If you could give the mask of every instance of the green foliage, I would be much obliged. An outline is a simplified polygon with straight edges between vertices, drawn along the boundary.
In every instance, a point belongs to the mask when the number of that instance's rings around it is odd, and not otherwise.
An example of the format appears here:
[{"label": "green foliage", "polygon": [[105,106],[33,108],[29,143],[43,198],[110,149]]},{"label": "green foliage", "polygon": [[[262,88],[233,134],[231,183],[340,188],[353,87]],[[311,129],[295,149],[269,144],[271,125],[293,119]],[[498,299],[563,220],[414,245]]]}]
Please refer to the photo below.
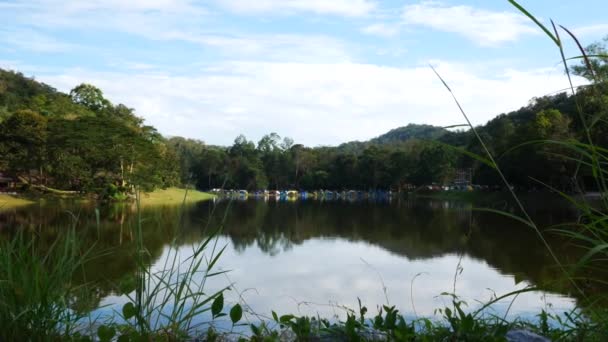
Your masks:
[{"label": "green foliage", "polygon": [[240,304],[235,304],[230,311],[230,318],[233,325],[237,323],[241,320],[243,313],[242,306],[241,308]]},{"label": "green foliage", "polygon": [[[483,159],[471,158],[484,153],[479,141],[472,131],[451,131],[438,127],[419,125],[408,125],[366,142],[353,142],[334,147],[308,148],[297,144],[287,149],[278,134],[272,133],[262,137],[256,146],[243,136],[238,136],[231,148],[201,146],[202,152],[192,158],[190,172],[199,188],[245,188],[250,190],[292,188],[310,190],[325,188],[334,190],[355,189],[406,189],[412,186],[452,183],[456,169],[472,168],[475,184],[504,187],[493,166],[489,166]],[[565,141],[585,137],[585,130],[577,112],[576,102],[582,103],[590,112],[590,118],[605,112],[607,95],[601,100],[590,90],[584,89],[578,95],[578,99],[565,93],[533,99],[529,105],[507,114],[502,114],[476,129],[489,151],[494,154],[505,177],[518,189],[539,189],[538,180],[570,193],[576,189],[571,179],[578,165],[571,154],[564,154],[565,150],[557,146],[532,146],[527,142],[548,139]],[[595,124],[590,133],[599,146],[608,146],[608,133],[604,124]],[[596,185],[589,181],[588,169],[579,169],[578,179],[586,188],[597,189]]]},{"label": "green foliage", "polygon": [[79,328],[79,320],[86,315],[73,310],[71,300],[78,294],[87,292],[86,287],[72,283],[74,276],[90,258],[90,249],[84,249],[73,228],[69,228],[65,233],[58,237],[49,245],[47,241],[29,238],[25,233],[19,233],[12,240],[0,240],[0,315],[0,341],[48,340],[74,336]]},{"label": "green foliage", "polygon": [[30,110],[19,110],[5,120],[0,125],[0,153],[3,157],[6,168],[16,173],[21,173],[28,174],[32,169],[37,170],[41,169],[46,160],[45,151],[47,136],[47,118],[37,113]]},{"label": "green foliage", "polygon": [[596,42],[587,46],[582,53],[587,54],[587,59],[580,62],[580,64],[572,66],[572,70],[573,74],[584,77],[592,82],[604,82],[608,81],[608,50],[606,45],[608,44],[608,34],[600,42]]},{"label": "green foliage", "polygon": [[[105,99],[101,90],[91,85],[82,84],[73,89],[69,96],[19,74],[2,70],[0,74],[0,128],[0,152],[8,156],[0,162],[0,172],[27,177],[31,182],[57,188],[103,194],[109,183],[119,187],[125,192],[113,199],[124,199],[136,187],[147,190],[179,184],[183,185],[194,184],[200,189],[223,188],[241,188],[250,190],[292,188],[310,190],[324,188],[333,190],[356,189],[409,189],[413,186],[451,183],[456,169],[469,168],[473,169],[475,183],[502,186],[493,168],[464,154],[456,153],[449,146],[480,154],[481,146],[471,131],[454,131],[427,125],[410,125],[395,129],[370,141],[349,143],[336,147],[305,147],[275,133],[266,134],[257,144],[240,135],[230,147],[209,146],[200,141],[176,137],[166,140],[152,127],[144,125],[129,107],[121,104],[115,105]],[[578,139],[585,135],[585,124],[580,120],[574,98],[565,94],[536,98],[527,106],[513,112],[501,115],[477,129],[490,151],[495,154],[505,176],[516,188],[538,188],[538,180],[565,191],[573,191],[572,175],[578,166],[571,155],[562,156],[564,149],[553,146],[513,148],[529,141],[548,139],[557,140]],[[592,118],[604,112],[607,96],[584,88],[578,95],[578,101]],[[600,146],[608,144],[606,125],[592,124],[589,133]],[[591,175],[587,169],[579,169],[578,176],[585,188],[596,189],[597,185],[589,181]],[[596,57],[598,70],[605,66],[601,57]],[[24,109],[29,110],[30,124],[25,122]],[[36,140],[19,143],[18,136]],[[599,45],[588,49],[597,53],[603,48]]]},{"label": "green foliage", "polygon": [[272,315],[274,326],[268,321],[249,325],[252,333],[248,341],[271,341],[288,340],[303,341],[318,340],[365,341],[505,341],[510,330],[526,330],[555,340],[566,341],[579,341],[584,340],[601,341],[605,329],[586,320],[582,316],[569,313],[563,315],[551,315],[542,310],[538,322],[519,320],[508,322],[501,318],[490,315],[483,317],[478,316],[474,313],[467,313],[463,308],[467,304],[454,297],[453,306],[436,310],[442,320],[434,320],[423,318],[408,320],[393,306],[382,306],[374,317],[366,318],[367,308],[360,304],[358,317],[351,309],[347,311],[346,320],[332,322],[328,320],[314,317],[288,315],[278,316],[273,310]]},{"label": "green foliage", "polygon": [[[115,106],[103,97],[101,90],[90,85],[83,84],[75,88],[68,97],[47,86],[16,73],[0,70],[0,106],[3,110],[0,122],[0,152],[4,157],[0,163],[0,171],[26,180],[31,184],[100,194],[114,200],[124,200],[136,187],[150,191],[157,187],[166,187],[177,183],[178,166],[175,162],[175,153],[153,127],[143,125],[142,120],[134,115],[133,110],[121,104]],[[110,185],[119,188],[121,193],[114,191],[108,195],[104,192]]]},{"label": "green foliage", "polygon": [[80,84],[70,91],[70,96],[73,102],[83,106],[94,112],[100,112],[107,109],[111,106],[110,102],[104,98],[103,93],[100,89],[92,85],[88,84]]},{"label": "green foliage", "polygon": [[402,142],[413,139],[424,140],[437,140],[449,132],[445,128],[428,125],[408,124],[407,126],[394,129],[369,141],[372,143],[379,144],[386,144]]},{"label": "green foliage", "polygon": [[[557,187],[554,182],[535,177],[538,173],[528,173],[528,177],[537,184],[560,195],[580,210],[579,221],[561,225],[553,230],[572,239],[573,243],[585,253],[574,267],[567,266],[546,239],[545,234],[532,219],[512,188],[503,164],[499,165],[494,157],[495,151],[491,151],[482,130],[472,126],[468,117],[449,87],[435,70],[435,72],[451,95],[476,137],[480,153],[490,162],[490,167],[495,169],[500,181],[508,188],[520,211],[520,216],[511,213],[489,209],[484,210],[507,216],[528,226],[535,232],[571,288],[583,298],[585,315],[579,313],[572,319],[572,312],[563,314],[576,326],[569,331],[563,331],[567,324],[559,318],[559,339],[590,340],[600,340],[605,337],[608,316],[605,309],[605,297],[588,290],[591,283],[605,284],[604,277],[594,275],[605,268],[607,245],[606,238],[608,215],[608,184],[606,180],[606,148],[593,139],[597,136],[598,127],[606,126],[605,82],[595,69],[601,69],[600,64],[594,67],[578,40],[568,29],[560,26],[575,42],[583,56],[585,71],[578,67],[578,72],[594,83],[577,93],[571,81],[571,69],[565,56],[564,45],[557,26],[552,22],[554,33],[549,32],[535,17],[514,1],[510,2],[543,29],[553,40],[558,48],[573,95],[567,98],[574,106],[569,119],[554,107],[532,112],[534,118],[525,122],[526,141],[511,149],[520,152],[525,148],[528,153],[539,160],[530,160],[530,165],[536,167],[561,165],[561,169],[549,174],[570,174],[572,178],[568,183],[579,192],[591,183],[599,193],[600,203],[592,204],[583,196],[574,197]],[[461,311],[458,302],[454,301],[454,307],[457,311],[457,315],[445,308],[445,315],[454,331],[472,331],[475,327],[475,321]],[[543,311],[540,316],[540,330],[544,333],[549,333],[548,315]],[[589,113],[582,104],[594,101],[597,106]],[[578,127],[575,131],[570,130],[571,126]],[[575,167],[568,170],[567,164]],[[580,317],[591,317],[588,321]],[[580,271],[587,268],[587,272]]]}]

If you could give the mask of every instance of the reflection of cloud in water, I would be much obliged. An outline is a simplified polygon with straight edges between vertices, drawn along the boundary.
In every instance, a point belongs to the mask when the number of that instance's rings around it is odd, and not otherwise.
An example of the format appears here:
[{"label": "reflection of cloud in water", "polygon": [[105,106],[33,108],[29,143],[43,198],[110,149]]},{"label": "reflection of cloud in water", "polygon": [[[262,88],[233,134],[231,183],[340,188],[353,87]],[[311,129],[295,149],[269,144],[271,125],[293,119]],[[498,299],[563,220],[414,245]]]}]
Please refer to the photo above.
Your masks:
[{"label": "reflection of cloud in water", "polygon": [[[500,295],[533,284],[567,293],[568,289],[559,285],[559,274],[535,233],[497,215],[471,211],[470,205],[443,201],[411,200],[389,203],[323,203],[317,202],[267,203],[251,201],[234,203],[228,208],[227,203],[204,202],[187,208],[183,213],[172,207],[149,208],[144,211],[144,243],[153,258],[156,271],[163,265],[168,253],[168,245],[175,237],[181,261],[191,255],[193,247],[206,237],[203,227],[218,227],[225,212],[227,217],[220,243],[229,246],[218,265],[230,271],[229,278],[221,277],[208,284],[217,288],[233,281],[239,290],[256,289],[245,292],[244,297],[256,312],[268,315],[272,309],[280,313],[298,312],[297,302],[317,303],[299,306],[302,313],[330,316],[341,311],[330,307],[328,303],[337,303],[356,309],[358,296],[374,315],[376,305],[386,303],[379,274],[387,287],[390,302],[408,315],[413,314],[410,296],[410,283],[417,273],[425,273],[416,279],[413,289],[417,311],[421,315],[431,315],[435,309],[450,303],[449,298],[438,297],[443,291],[451,291],[459,254],[465,254],[462,264],[464,271],[457,281],[457,292],[472,308],[480,306],[475,300],[488,301],[494,293]],[[103,250],[111,247],[113,252],[91,263],[87,269],[87,280],[100,280],[97,299],[103,304],[118,304],[101,310],[107,312],[113,307],[119,309],[125,298],[112,296],[122,279],[132,277],[135,271],[132,254],[135,247],[132,231],[138,217],[124,205],[102,208],[102,221],[98,229],[93,208],[84,208],[80,216],[85,240]],[[65,208],[56,205],[20,211],[3,218],[14,227],[40,227],[40,236],[49,236],[68,224]],[[512,314],[537,313],[544,305],[541,293],[527,293],[519,296],[511,310]],[[560,258],[575,260],[580,256],[563,240],[547,234],[551,245],[560,251]],[[551,225],[568,219],[569,212],[552,207],[546,212],[537,213]],[[558,308],[570,308],[574,301],[557,296],[547,296],[548,300]],[[505,311],[510,303],[496,304],[498,314]],[[234,300],[237,296],[232,291],[226,298]],[[97,302],[92,301],[89,306],[96,307]]]},{"label": "reflection of cloud in water", "polygon": [[[257,313],[268,316],[273,309],[280,314],[295,313],[331,317],[337,314],[344,318],[344,312],[335,305],[342,305],[356,310],[358,296],[370,310],[370,314],[376,314],[376,306],[387,303],[382,284],[387,287],[387,295],[391,305],[395,305],[408,316],[413,316],[410,294],[410,282],[418,273],[424,273],[415,280],[413,292],[417,315],[432,316],[435,309],[450,305],[450,298],[439,295],[443,292],[451,292],[454,276],[459,259],[456,254],[422,260],[409,260],[367,243],[346,241],[342,239],[313,239],[282,253],[280,258],[273,257],[253,246],[237,252],[228,238],[220,238],[219,246],[229,245],[217,267],[229,270],[228,277],[218,277],[208,282],[209,289],[216,289],[233,282],[237,290],[242,292],[246,303]],[[503,275],[483,262],[465,256],[462,260],[463,273],[457,278],[456,293],[469,304],[469,310],[481,306],[477,301],[485,302],[491,299],[494,293],[500,295],[528,286],[525,282],[516,285],[513,276]],[[510,310],[510,315],[532,316],[548,303],[552,304],[552,310],[558,312],[574,307],[574,300],[557,295],[530,292],[519,295]],[[497,313],[503,314],[510,303],[511,298],[492,306]],[[182,246],[179,251],[182,261],[191,253],[192,246]],[[237,291],[231,291],[226,294],[227,304],[237,300]],[[111,297],[104,299],[103,303],[124,303],[124,298]],[[168,254],[166,248],[162,255],[153,268],[158,269]]]}]

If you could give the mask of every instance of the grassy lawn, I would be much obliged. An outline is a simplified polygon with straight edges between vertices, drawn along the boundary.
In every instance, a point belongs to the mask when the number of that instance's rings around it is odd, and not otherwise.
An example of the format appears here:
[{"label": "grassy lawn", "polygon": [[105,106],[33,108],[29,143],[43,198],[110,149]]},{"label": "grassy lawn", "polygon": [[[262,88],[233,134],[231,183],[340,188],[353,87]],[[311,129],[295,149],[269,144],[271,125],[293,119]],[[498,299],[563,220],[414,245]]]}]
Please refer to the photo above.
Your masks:
[{"label": "grassy lawn", "polygon": [[17,207],[27,205],[34,203],[34,202],[24,199],[13,196],[12,195],[0,194],[0,211]]},{"label": "grassy lawn", "polygon": [[[173,188],[159,189],[149,193],[143,193],[141,196],[141,201],[142,205],[163,205],[182,204],[186,191],[185,189],[176,188],[172,187]],[[212,199],[214,195],[196,190],[188,189],[185,201],[187,203],[192,203],[200,201]]]}]

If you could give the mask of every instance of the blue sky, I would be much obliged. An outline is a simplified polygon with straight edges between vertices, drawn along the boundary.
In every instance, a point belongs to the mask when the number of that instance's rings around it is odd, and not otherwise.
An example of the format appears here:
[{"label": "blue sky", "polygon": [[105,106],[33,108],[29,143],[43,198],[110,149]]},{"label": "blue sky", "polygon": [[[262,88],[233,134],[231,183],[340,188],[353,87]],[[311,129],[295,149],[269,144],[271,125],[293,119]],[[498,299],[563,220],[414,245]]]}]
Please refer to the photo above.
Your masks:
[{"label": "blue sky", "polygon": [[[66,92],[81,82],[91,83],[101,88],[111,101],[128,105],[165,135],[178,135],[199,139],[211,144],[230,144],[240,132],[254,140],[271,131],[308,145],[332,145],[351,140],[365,140],[409,123],[448,125],[462,123],[462,118],[428,65],[433,64],[450,84],[476,124],[482,124],[496,115],[523,106],[532,98],[567,88],[567,82],[560,67],[558,52],[546,36],[506,1],[320,0],[100,0],[78,1],[46,0],[0,0],[0,67],[17,70]],[[546,23],[551,19],[573,30],[586,45],[608,34],[608,4],[605,0],[561,1],[521,0],[522,4]],[[570,45],[569,54],[577,52]]]}]

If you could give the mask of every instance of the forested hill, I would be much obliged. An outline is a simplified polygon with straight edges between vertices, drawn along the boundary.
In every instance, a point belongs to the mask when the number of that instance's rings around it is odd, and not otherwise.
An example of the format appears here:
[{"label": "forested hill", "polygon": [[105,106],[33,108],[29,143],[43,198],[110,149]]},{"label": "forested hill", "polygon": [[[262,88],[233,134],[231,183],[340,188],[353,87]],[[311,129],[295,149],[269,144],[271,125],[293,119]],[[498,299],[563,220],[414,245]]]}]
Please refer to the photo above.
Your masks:
[{"label": "forested hill", "polygon": [[402,143],[412,139],[425,140],[437,140],[449,132],[449,131],[441,127],[423,124],[409,124],[406,126],[397,128],[367,141],[353,141],[341,144],[337,147],[342,151],[352,153],[360,153],[367,147],[371,145],[394,144]]},{"label": "forested hill", "polygon": [[[240,134],[231,146],[222,147],[206,145],[201,141],[179,137],[165,138],[140,118],[127,105],[110,103],[94,85],[80,84],[67,95],[16,72],[0,70],[0,173],[19,180],[25,188],[47,191],[56,190],[98,194],[106,198],[124,198],[136,188],[151,189],[175,185],[194,184],[201,189],[222,188],[261,189],[400,189],[429,184],[451,184],[458,169],[472,169],[474,183],[486,185],[502,185],[494,170],[462,153],[459,149],[483,155],[480,144],[469,131],[452,131],[428,125],[406,125],[366,142],[353,142],[334,147],[307,147],[275,133],[269,133],[255,143]],[[500,115],[477,129],[509,180],[519,188],[539,187],[538,180],[567,191],[573,189],[573,174],[584,179],[590,172],[573,162],[574,155],[562,147],[546,144],[521,145],[526,142],[545,140],[561,141],[586,139],[573,96],[558,94],[535,99],[517,111]],[[586,118],[602,117],[608,92],[602,83],[593,89],[579,89],[578,100]],[[608,147],[608,130],[604,120],[598,120],[591,130],[592,141],[600,146]]]},{"label": "forested hill", "polygon": [[0,69],[0,157],[0,173],[13,178],[19,182],[21,188],[50,192],[94,193],[108,198],[123,199],[136,188],[148,190],[179,184],[179,172],[176,155],[161,135],[152,127],[144,125],[143,120],[130,108],[122,104],[114,104],[105,99],[101,90],[91,85],[83,84],[77,86],[67,95],[49,86],[26,77],[19,73]]},{"label": "forested hill", "polygon": [[383,144],[401,142],[412,139],[431,140],[436,140],[446,134],[447,130],[441,127],[429,125],[408,124],[407,126],[393,129],[388,132],[370,140],[371,143]]}]

